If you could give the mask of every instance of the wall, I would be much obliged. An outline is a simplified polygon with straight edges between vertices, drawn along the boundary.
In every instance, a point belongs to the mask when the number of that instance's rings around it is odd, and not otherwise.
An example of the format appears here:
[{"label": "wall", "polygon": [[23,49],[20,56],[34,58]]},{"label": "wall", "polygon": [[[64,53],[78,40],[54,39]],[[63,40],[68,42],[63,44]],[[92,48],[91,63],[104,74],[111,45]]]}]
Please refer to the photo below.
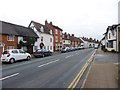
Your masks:
[{"label": "wall", "polygon": [[[41,37],[43,37],[43,41],[44,45],[48,51],[48,48],[47,48],[49,45],[49,49],[52,53],[53,51],[53,36],[48,34],[42,33],[40,33],[39,35],[39,39],[38,37],[37,42],[36,41],[33,48],[33,52],[35,52],[35,46],[37,46],[37,49],[40,49]],[[50,38],[52,38],[52,42],[50,42]],[[52,50],[50,50],[50,47],[52,47]]]},{"label": "wall", "polygon": [[[116,41],[113,41],[113,48],[106,47],[107,50],[110,51],[115,50],[116,52]],[[108,42],[109,42],[109,41],[108,40]]]},{"label": "wall", "polygon": [[63,38],[63,47],[68,47],[69,46],[70,48],[70,42],[71,44],[70,40],[64,40]]},{"label": "wall", "polygon": [[[45,25],[52,30],[53,34],[54,42],[53,40],[54,51],[58,51],[62,49],[63,43],[62,45],[62,40],[60,40],[60,37],[62,39],[62,31],[53,27],[53,26],[46,22],[45,21]],[[56,42],[56,36],[58,36],[58,42]],[[59,47],[59,48],[56,47],[56,43]],[[58,33],[57,35],[56,33],[56,29]],[[60,33],[61,31],[61,35]]]},{"label": "wall", "polygon": [[8,41],[7,39],[7,35],[2,35],[2,41],[5,45],[4,48],[6,51],[8,45],[9,46],[14,46],[15,50],[17,48],[18,42],[18,37],[16,36],[14,36],[14,41]]}]

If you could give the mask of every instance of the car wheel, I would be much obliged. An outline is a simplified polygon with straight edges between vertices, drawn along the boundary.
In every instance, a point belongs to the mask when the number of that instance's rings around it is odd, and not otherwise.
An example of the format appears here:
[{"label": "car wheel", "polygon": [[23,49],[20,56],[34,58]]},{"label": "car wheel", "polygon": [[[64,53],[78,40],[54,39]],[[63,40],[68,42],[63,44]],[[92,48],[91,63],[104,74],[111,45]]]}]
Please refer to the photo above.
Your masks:
[{"label": "car wheel", "polygon": [[27,60],[30,60],[30,56],[29,57],[28,55]]},{"label": "car wheel", "polygon": [[16,61],[15,60],[14,58],[11,58],[9,62],[12,64]]},{"label": "car wheel", "polygon": [[5,62],[2,62],[2,64],[5,64]]},{"label": "car wheel", "polygon": [[43,57],[45,57],[44,53],[42,56]]},{"label": "car wheel", "polygon": [[50,53],[50,56],[52,56],[52,53]]}]

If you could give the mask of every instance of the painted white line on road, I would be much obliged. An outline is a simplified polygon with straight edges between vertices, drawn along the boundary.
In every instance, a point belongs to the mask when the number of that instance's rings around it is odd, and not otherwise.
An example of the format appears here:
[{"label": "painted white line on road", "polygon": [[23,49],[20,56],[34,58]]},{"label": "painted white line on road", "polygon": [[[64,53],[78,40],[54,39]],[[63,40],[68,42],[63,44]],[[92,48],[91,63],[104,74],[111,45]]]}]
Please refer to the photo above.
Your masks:
[{"label": "painted white line on road", "polygon": [[75,55],[70,55],[68,56],[64,57],[67,58],[74,56]]},{"label": "painted white line on road", "polygon": [[0,81],[13,77],[18,75],[20,73],[15,73],[17,74],[13,74],[9,76],[7,76],[5,77],[0,79]]},{"label": "painted white line on road", "polygon": [[79,54],[77,51],[76,55]]},{"label": "painted white line on road", "polygon": [[52,61],[45,64],[43,64],[37,67],[42,67],[49,64],[54,63],[60,60],[58,59],[53,61]]}]

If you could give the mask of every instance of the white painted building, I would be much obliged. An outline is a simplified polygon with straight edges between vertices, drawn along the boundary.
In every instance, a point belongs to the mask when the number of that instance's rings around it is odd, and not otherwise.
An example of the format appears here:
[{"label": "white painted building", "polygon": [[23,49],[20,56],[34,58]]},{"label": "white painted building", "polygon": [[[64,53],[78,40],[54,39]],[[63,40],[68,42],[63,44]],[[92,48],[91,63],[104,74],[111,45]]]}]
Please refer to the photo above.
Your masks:
[{"label": "white painted building", "polygon": [[89,42],[85,40],[81,37],[79,38],[81,39],[83,43],[80,45],[83,46],[85,48],[89,48]]},{"label": "white painted building", "polygon": [[119,25],[111,25],[113,26],[108,26],[106,33],[104,34],[105,36],[105,48],[109,51],[114,51],[118,52],[119,50],[118,43],[119,45],[118,41],[119,43],[118,38],[118,29],[116,28],[120,27]]},{"label": "white painted building", "polygon": [[94,41],[92,38],[88,38],[90,39],[84,37],[80,37],[80,39],[84,42],[81,44],[85,47],[83,48],[93,48],[99,46],[99,42],[94,39]]},{"label": "white painted building", "polygon": [[53,52],[53,35],[52,30],[49,30],[46,26],[36,22],[32,21],[31,22],[29,26],[31,28],[32,28],[39,37],[35,43],[33,48],[33,52],[35,52],[35,50],[39,49],[43,49],[43,48],[52,52]]}]

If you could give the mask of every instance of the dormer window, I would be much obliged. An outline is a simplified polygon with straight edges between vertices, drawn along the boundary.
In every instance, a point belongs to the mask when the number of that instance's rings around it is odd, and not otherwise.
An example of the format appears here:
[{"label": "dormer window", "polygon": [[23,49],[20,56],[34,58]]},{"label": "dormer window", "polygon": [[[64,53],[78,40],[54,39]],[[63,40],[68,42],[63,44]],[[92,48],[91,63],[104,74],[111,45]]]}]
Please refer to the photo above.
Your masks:
[{"label": "dormer window", "polygon": [[63,33],[62,38],[64,38],[64,34]]},{"label": "dormer window", "polygon": [[69,35],[67,35],[67,39],[69,39]]},{"label": "dormer window", "polygon": [[31,29],[34,29],[34,26],[31,26]]},{"label": "dormer window", "polygon": [[114,36],[114,30],[111,31],[113,36]]},{"label": "dormer window", "polygon": [[44,32],[44,29],[41,25],[40,31],[43,32]]},{"label": "dormer window", "polygon": [[51,29],[50,32],[51,36],[53,34]]},{"label": "dormer window", "polygon": [[111,37],[110,32],[109,34],[109,40]]}]

